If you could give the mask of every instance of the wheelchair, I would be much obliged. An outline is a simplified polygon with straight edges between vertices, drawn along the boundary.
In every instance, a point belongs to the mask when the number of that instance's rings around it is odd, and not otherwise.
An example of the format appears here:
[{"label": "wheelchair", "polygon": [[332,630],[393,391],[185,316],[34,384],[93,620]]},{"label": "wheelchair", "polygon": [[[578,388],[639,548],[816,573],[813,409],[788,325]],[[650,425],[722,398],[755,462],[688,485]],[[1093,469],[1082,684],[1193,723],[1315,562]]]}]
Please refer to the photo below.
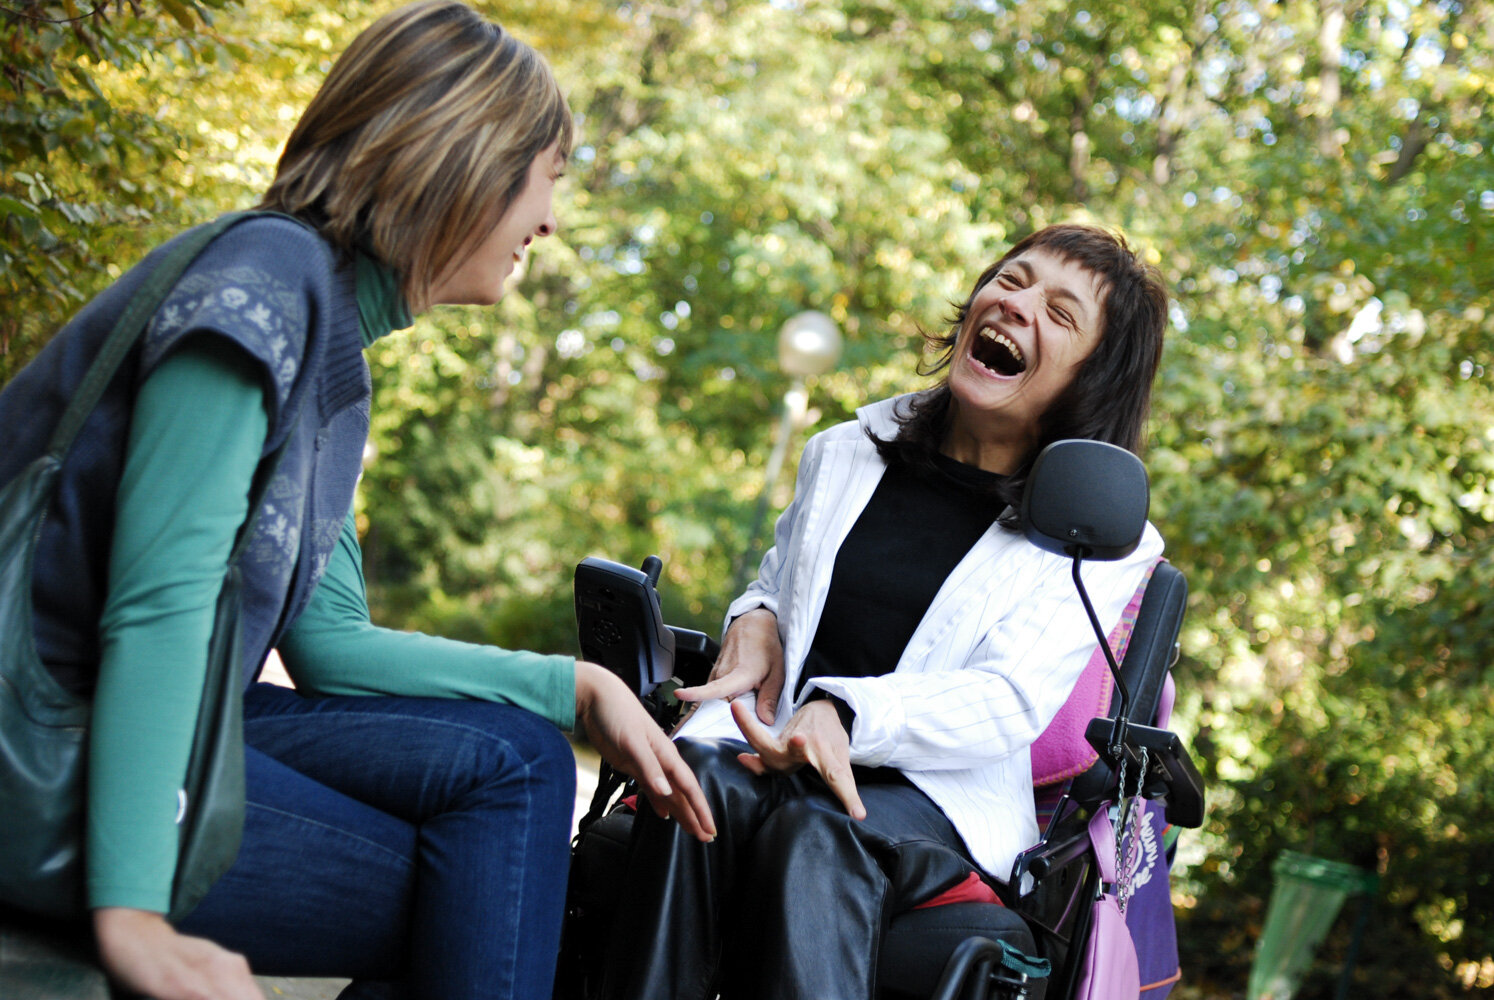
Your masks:
[{"label": "wheelchair", "polygon": [[[1204,786],[1186,748],[1175,734],[1152,724],[1167,717],[1187,588],[1182,572],[1159,561],[1140,594],[1130,638],[1118,663],[1079,578],[1083,559],[1119,559],[1134,550],[1146,522],[1150,491],[1141,461],[1122,449],[1092,441],[1061,441],[1047,447],[1035,463],[1021,513],[1022,531],[1038,547],[1072,558],[1075,582],[1104,656],[1090,664],[1109,671],[1114,681],[1109,714],[1092,719],[1083,733],[1094,764],[1061,784],[1035,789],[1040,822],[1049,817],[1038,843],[1019,855],[1005,881],[989,880],[1000,902],[957,902],[912,910],[893,916],[879,955],[877,1000],[1071,999],[1080,987],[1094,901],[1104,887],[1088,827],[1090,817],[1103,809],[1122,814],[1144,801],[1173,827],[1197,828],[1204,818]],[[652,555],[637,569],[592,556],[576,567],[575,602],[583,656],[612,670],[630,684],[660,725],[671,729],[681,710],[672,689],[703,683],[720,648],[706,634],[663,623],[656,586],[663,563]],[[617,902],[616,876],[624,864],[633,813],[619,804],[634,790],[604,763],[589,810],[577,826],[555,1000],[591,1000],[599,989],[603,947]]]}]

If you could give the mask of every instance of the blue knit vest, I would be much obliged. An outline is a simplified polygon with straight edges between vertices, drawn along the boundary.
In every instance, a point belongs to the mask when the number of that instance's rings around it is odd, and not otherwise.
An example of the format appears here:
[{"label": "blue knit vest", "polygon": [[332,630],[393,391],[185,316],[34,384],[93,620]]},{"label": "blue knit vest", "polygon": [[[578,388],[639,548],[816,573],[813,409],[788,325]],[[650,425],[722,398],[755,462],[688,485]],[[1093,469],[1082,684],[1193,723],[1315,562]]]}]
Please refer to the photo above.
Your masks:
[{"label": "blue knit vest", "polygon": [[[32,585],[37,652],[60,682],[75,693],[90,693],[100,658],[98,627],[106,596],[117,490],[123,467],[133,401],[143,381],[187,336],[224,336],[248,352],[261,370],[270,425],[255,483],[270,475],[268,459],[285,443],[242,559],[245,684],[251,682],[279,637],[305,607],[327,564],[352,501],[368,429],[371,382],[361,351],[353,266],[314,232],[288,219],[261,217],[240,222],[215,239],[175,285],[126,359],[70,450],[38,541]],[[0,483],[6,482],[45,450],[49,435],[121,310],[171,244],[154,252],[82,309],[0,393]]]}]

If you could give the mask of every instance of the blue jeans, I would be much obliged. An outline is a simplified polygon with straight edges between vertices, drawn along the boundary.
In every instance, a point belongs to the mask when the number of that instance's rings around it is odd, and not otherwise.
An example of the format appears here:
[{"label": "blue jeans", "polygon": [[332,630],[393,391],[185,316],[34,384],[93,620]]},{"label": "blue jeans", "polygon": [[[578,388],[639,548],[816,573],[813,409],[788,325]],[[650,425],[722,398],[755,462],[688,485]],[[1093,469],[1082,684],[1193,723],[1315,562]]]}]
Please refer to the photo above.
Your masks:
[{"label": "blue jeans", "polygon": [[520,708],[474,701],[378,697],[305,698],[287,689],[259,683],[245,693],[247,808],[242,848],[235,863],[179,928],[245,954],[257,974],[354,978],[344,997],[549,998],[564,905],[575,782],[574,758],[565,737],[549,722]]}]

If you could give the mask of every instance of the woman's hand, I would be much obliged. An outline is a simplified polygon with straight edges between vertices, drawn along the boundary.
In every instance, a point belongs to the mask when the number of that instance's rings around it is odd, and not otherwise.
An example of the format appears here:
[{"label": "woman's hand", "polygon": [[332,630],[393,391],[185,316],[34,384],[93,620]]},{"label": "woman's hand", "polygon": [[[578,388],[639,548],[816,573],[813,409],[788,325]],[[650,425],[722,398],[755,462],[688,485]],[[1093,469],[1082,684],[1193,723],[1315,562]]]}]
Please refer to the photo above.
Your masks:
[{"label": "woman's hand", "polygon": [[737,758],[749,770],[758,775],[774,772],[788,774],[807,764],[817,770],[854,819],[863,821],[867,814],[855,785],[850,758],[849,737],[832,702],[817,699],[802,706],[777,737],[763,726],[742,705],[732,704],[731,710],[738,727],[755,753],[742,753]]},{"label": "woman's hand", "polygon": [[114,907],[93,910],[93,925],[101,959],[108,974],[128,990],[161,1000],[266,1000],[254,979],[246,958],[205,939],[180,934],[158,913],[130,908]]},{"label": "woman's hand", "polygon": [[717,833],[708,804],[696,778],[680,756],[677,749],[643,707],[632,691],[616,676],[597,664],[578,660],[576,667],[576,718],[588,741],[609,764],[637,780],[656,812],[663,818],[673,818],[688,832],[703,842],[711,842]]},{"label": "woman's hand", "polygon": [[696,687],[678,689],[674,695],[681,701],[695,703],[717,698],[732,700],[741,694],[756,691],[756,716],[769,725],[776,719],[778,703],[784,684],[783,646],[778,631],[776,614],[765,608],[757,608],[736,618],[727,630],[720,653],[706,683]]}]

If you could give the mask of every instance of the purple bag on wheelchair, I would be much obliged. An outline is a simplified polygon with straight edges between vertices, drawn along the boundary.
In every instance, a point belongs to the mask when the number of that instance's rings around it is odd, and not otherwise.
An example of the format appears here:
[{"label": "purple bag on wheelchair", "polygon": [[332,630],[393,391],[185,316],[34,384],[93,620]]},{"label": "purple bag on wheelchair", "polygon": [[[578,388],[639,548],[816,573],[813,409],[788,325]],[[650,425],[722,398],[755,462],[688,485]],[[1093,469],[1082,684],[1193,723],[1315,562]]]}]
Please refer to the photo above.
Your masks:
[{"label": "purple bag on wheelchair", "polygon": [[1140,823],[1135,862],[1132,867],[1131,895],[1125,910],[1124,918],[1137,954],[1141,996],[1148,1000],[1163,1000],[1181,976],[1177,944],[1175,916],[1170,892],[1170,860],[1166,837],[1168,828],[1160,808],[1149,802]]},{"label": "purple bag on wheelchair", "polygon": [[1140,994],[1137,956],[1123,916],[1113,895],[1104,894],[1094,903],[1091,928],[1075,1000],[1137,1000]]},{"label": "purple bag on wheelchair", "polygon": [[[1120,873],[1128,888],[1123,912],[1115,891],[1103,893],[1093,904],[1092,923],[1075,1000],[1162,1000],[1180,977],[1175,923],[1170,894],[1170,866],[1164,839],[1167,828],[1161,812],[1136,798],[1131,806],[1141,811],[1129,851],[1129,871]],[[1101,809],[1090,821],[1089,831],[1103,882],[1110,884],[1117,882],[1116,836],[1107,810]]]},{"label": "purple bag on wheelchair", "polygon": [[[1130,875],[1130,898],[1124,915],[1138,956],[1141,994],[1149,1000],[1163,1000],[1181,977],[1176,934],[1176,925],[1170,891],[1171,846],[1166,839],[1169,829],[1162,810],[1151,803],[1137,803],[1143,810],[1134,847]],[[1170,674],[1166,679],[1154,724],[1164,728],[1169,724],[1175,697],[1175,687]]]},{"label": "purple bag on wheelchair", "polygon": [[[1074,1000],[1138,1000],[1140,989],[1138,959],[1126,918],[1113,891],[1103,891],[1093,904],[1090,928]],[[1108,809],[1100,808],[1090,820],[1089,833],[1102,882],[1109,885],[1116,882],[1116,841]]]}]

